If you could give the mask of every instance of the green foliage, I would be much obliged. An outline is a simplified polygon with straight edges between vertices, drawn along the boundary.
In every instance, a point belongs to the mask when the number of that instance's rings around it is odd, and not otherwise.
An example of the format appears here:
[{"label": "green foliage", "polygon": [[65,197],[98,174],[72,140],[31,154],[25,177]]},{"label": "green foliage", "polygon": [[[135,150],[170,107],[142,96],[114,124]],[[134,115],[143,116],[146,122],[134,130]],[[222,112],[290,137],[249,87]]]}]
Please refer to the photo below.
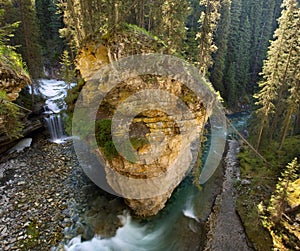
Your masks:
[{"label": "green foliage", "polygon": [[221,1],[221,6],[220,13],[221,15],[219,23],[217,27],[215,39],[215,42],[218,49],[216,53],[213,54],[213,58],[214,64],[211,75],[210,79],[213,85],[216,89],[218,91],[220,91],[222,97],[226,96],[225,95],[225,87],[223,83],[225,64],[225,57],[226,57],[229,32],[230,22],[230,13],[231,1],[229,0],[223,0],[225,1]]},{"label": "green foliage", "polygon": [[[268,142],[268,144],[262,146],[261,153],[268,162],[266,163],[257,157],[255,153],[250,148],[243,146],[238,156],[241,168],[241,178],[252,181],[250,185],[244,186],[240,185],[236,187],[239,192],[239,196],[237,202],[237,209],[245,227],[248,237],[258,251],[271,250],[273,244],[272,239],[276,235],[274,227],[276,224],[270,220],[271,216],[268,210],[268,204],[270,210],[273,211],[273,220],[276,220],[276,215],[280,216],[280,211],[285,203],[288,189],[281,189],[294,180],[293,173],[297,168],[295,165],[287,164],[290,160],[296,157],[300,158],[300,135],[287,138],[281,150],[277,150],[280,143],[275,142]],[[276,181],[280,182],[276,185]]]},{"label": "green foliage", "polygon": [[75,103],[85,83],[83,79],[78,79],[77,81],[77,85],[70,89],[68,89],[66,98],[65,99],[67,105],[68,111],[69,112],[73,112],[75,105]]},{"label": "green foliage", "polygon": [[102,149],[104,154],[108,159],[112,159],[118,156],[118,153],[114,145],[113,141],[106,141]]},{"label": "green foliage", "polygon": [[[263,226],[267,229],[272,237],[273,241],[273,248],[276,250],[286,250],[286,245],[290,247],[297,246],[297,239],[294,244],[294,242],[292,233],[294,228],[290,226],[291,222],[285,222],[285,219],[282,217],[288,204],[288,199],[292,197],[292,193],[295,190],[290,188],[295,184],[293,182],[298,178],[299,182],[299,173],[297,174],[300,166],[297,162],[297,157],[293,161],[286,165],[285,170],[281,174],[281,175],[278,179],[275,190],[272,195],[269,201],[266,203],[261,202],[258,206],[258,210],[260,215]],[[299,197],[295,201],[299,206]],[[288,232],[286,237],[285,231]],[[267,206],[264,205],[267,204]]]},{"label": "green foliage", "polygon": [[165,40],[168,46],[169,50],[168,52],[173,54],[176,53],[182,54],[183,50],[183,42],[186,38],[186,21],[189,14],[191,10],[189,1],[185,0],[169,0],[167,1],[163,1],[161,8],[162,17],[162,21],[160,26],[157,30],[157,34]]},{"label": "green foliage", "polygon": [[21,55],[16,52],[14,47],[6,45],[0,45],[0,60],[3,64],[19,73],[20,73],[24,74],[28,76],[28,73],[25,65],[22,59]]},{"label": "green foliage", "polygon": [[19,29],[16,30],[15,36],[10,43],[16,44],[21,46],[17,48],[17,52],[21,54],[26,64],[31,77],[35,79],[41,78],[43,69],[41,54],[41,49],[39,37],[39,30],[34,3],[34,1],[30,0],[20,0],[15,7],[10,1],[9,15],[10,19],[14,20],[21,21]]},{"label": "green foliage", "polygon": [[290,183],[296,179],[297,177],[296,173],[296,169],[300,167],[297,162],[297,158],[295,158],[292,162],[288,164],[278,180],[275,191],[271,197],[267,210],[270,216],[270,220],[275,224],[277,224],[281,219],[287,204],[288,188]]},{"label": "green foliage", "polygon": [[68,135],[72,135],[72,115],[73,115],[72,113],[67,111],[65,114],[65,116],[63,116],[63,121],[64,129],[67,134]]},{"label": "green foliage", "polygon": [[60,60],[61,67],[60,71],[62,76],[62,79],[66,82],[68,86],[68,90],[70,89],[70,85],[71,83],[74,79],[75,72],[73,68],[73,65],[71,59],[67,50],[64,50],[62,55],[61,58],[61,62]]},{"label": "green foliage", "polygon": [[19,27],[20,22],[14,22],[10,24],[6,24],[4,21],[5,11],[4,9],[0,9],[0,45],[7,44],[14,35],[15,30]]},{"label": "green foliage", "polygon": [[19,112],[19,108],[9,101],[4,91],[0,91],[0,129],[10,138],[18,138],[22,136],[22,133],[23,125],[20,120],[21,113]]},{"label": "green foliage", "polygon": [[196,35],[196,39],[198,40],[198,50],[199,48],[198,57],[198,66],[201,73],[206,76],[209,68],[213,65],[212,54],[218,50],[214,42],[214,36],[213,38],[214,33],[217,28],[217,26],[220,16],[220,6],[221,8],[220,0],[216,0],[206,1],[200,0],[200,5],[204,6],[205,10],[201,13],[199,21],[200,27],[199,31]]},{"label": "green foliage", "polygon": [[36,12],[38,20],[38,24],[40,32],[39,37],[41,45],[41,50],[43,61],[43,65],[48,69],[54,68],[58,67],[58,63],[60,59],[61,54],[63,53],[63,49],[65,45],[64,40],[60,38],[59,31],[63,26],[63,22],[61,14],[58,13],[58,5],[57,7],[58,0],[36,0],[35,3]]},{"label": "green foliage", "polygon": [[190,12],[190,1],[186,0],[182,1],[174,0],[138,1],[131,0],[125,1],[115,1],[112,3],[108,1],[102,0],[91,2],[73,0],[69,1],[59,1],[59,7],[64,16],[64,22],[66,27],[60,30],[61,35],[67,39],[71,48],[75,50],[83,45],[86,38],[92,37],[97,31],[102,35],[110,32],[124,23],[135,25],[150,32],[164,40],[168,46],[170,53],[176,53],[180,54],[184,49],[184,41],[186,37],[186,20]]},{"label": "green foliage", "polygon": [[[240,108],[243,105],[249,105],[249,98],[255,90],[257,81],[260,79],[258,74],[261,70],[263,61],[266,57],[266,53],[269,41],[272,37],[272,33],[277,25],[276,20],[278,17],[278,12],[277,10],[281,3],[280,1],[266,0],[268,1],[252,0],[231,0],[229,31],[227,41],[227,49],[224,42],[220,44],[220,37],[217,29],[216,38],[216,45],[221,48],[222,55],[218,57],[218,51],[215,58],[215,64],[212,73],[213,75],[212,80],[216,87],[221,90],[223,97],[230,108],[235,110]],[[221,20],[219,21],[222,34],[221,39],[223,36],[223,31],[226,36],[226,26],[229,24],[223,22],[228,18],[222,10]],[[222,73],[222,62],[226,62]],[[222,0],[223,5],[227,0]],[[225,54],[222,50],[226,49]],[[220,82],[222,79],[222,85]]]},{"label": "green foliage", "polygon": [[25,70],[25,66],[20,55],[19,54],[15,52],[16,47],[12,46],[9,44],[11,40],[14,36],[14,33],[19,26],[21,22],[14,22],[10,24],[6,23],[5,18],[5,11],[4,9],[0,9],[0,60],[3,64],[19,73],[27,74]]},{"label": "green foliage", "polygon": [[98,145],[104,154],[108,159],[111,159],[119,155],[116,149],[112,140],[111,129],[111,120],[107,119],[103,119],[103,120],[96,121],[95,126],[95,134],[97,142]]},{"label": "green foliage", "polygon": [[[259,83],[260,91],[253,96],[257,99],[256,105],[259,107],[256,112],[257,116],[260,121],[257,143],[257,149],[259,149],[262,139],[271,140],[275,130],[283,129],[281,133],[281,143],[279,148],[282,148],[285,139],[288,133],[292,117],[299,109],[300,99],[300,91],[299,86],[300,76],[299,67],[300,59],[299,54],[300,46],[297,40],[299,36],[300,14],[299,3],[295,0],[284,0],[282,7],[283,7],[282,14],[279,20],[279,26],[274,35],[275,40],[271,42],[268,53],[268,57],[264,64],[262,74],[263,80]],[[263,133],[269,128],[271,128],[268,137],[263,138]],[[281,115],[284,119],[279,119]]]},{"label": "green foliage", "polygon": [[107,119],[103,119],[105,120],[96,121],[95,125],[96,131],[95,130],[97,142],[100,146],[104,146],[104,145],[107,141],[111,141],[112,140],[111,131],[111,120]]}]

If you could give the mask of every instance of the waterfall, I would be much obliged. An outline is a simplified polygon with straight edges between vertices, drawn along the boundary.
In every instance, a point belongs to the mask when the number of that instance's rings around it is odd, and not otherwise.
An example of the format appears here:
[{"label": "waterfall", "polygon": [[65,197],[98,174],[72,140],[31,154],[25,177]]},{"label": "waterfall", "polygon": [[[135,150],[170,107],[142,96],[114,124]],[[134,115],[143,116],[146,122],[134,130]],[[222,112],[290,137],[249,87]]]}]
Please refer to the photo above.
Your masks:
[{"label": "waterfall", "polygon": [[[62,118],[60,114],[64,110],[66,110],[66,106],[65,99],[67,95],[67,91],[70,85],[63,81],[59,81],[54,79],[46,80],[48,79],[40,79],[37,88],[37,92],[46,100],[43,109],[44,119],[47,127],[50,133],[51,141],[57,143],[62,143],[69,139],[65,134],[63,124]],[[76,84],[72,83],[70,87],[74,87]]]},{"label": "waterfall", "polygon": [[51,114],[47,117],[45,117],[46,124],[48,129],[50,133],[51,141],[56,143],[63,142],[64,138],[65,138],[63,124],[60,114]]}]

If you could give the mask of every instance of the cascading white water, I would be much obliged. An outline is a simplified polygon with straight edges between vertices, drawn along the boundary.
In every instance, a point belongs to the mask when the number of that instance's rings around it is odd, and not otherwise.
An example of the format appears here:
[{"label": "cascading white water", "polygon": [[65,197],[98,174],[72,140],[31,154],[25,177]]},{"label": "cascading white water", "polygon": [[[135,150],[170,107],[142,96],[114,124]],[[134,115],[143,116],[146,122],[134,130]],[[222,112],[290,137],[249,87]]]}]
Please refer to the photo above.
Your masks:
[{"label": "cascading white water", "polygon": [[141,251],[145,251],[172,250],[165,246],[162,247],[163,240],[165,236],[165,232],[166,226],[161,226],[160,228],[153,231],[149,230],[146,225],[141,225],[133,221],[129,214],[126,214],[119,217],[123,225],[123,226],[118,229],[115,236],[110,238],[104,238],[96,237],[89,241],[82,243],[80,236],[73,239],[65,248],[66,251],[88,251],[92,250],[103,251],[117,251],[124,250],[133,251],[137,250]]},{"label": "cascading white water", "polygon": [[185,207],[182,211],[184,215],[185,216],[189,218],[193,219],[198,222],[199,222],[199,220],[197,216],[195,215],[195,211],[193,203],[193,199],[191,196],[187,201]]},{"label": "cascading white water", "polygon": [[45,118],[46,124],[50,134],[51,140],[53,142],[59,143],[62,142],[65,137],[63,123],[60,114],[52,114]]},{"label": "cascading white water", "polygon": [[[43,96],[46,100],[44,108],[45,119],[46,125],[50,133],[51,141],[56,143],[60,143],[64,142],[67,138],[64,132],[63,122],[61,115],[61,111],[66,109],[65,97],[67,96],[67,90],[69,85],[63,81],[52,80],[40,79],[37,87],[36,92]],[[72,84],[70,86],[72,87],[76,84]]]}]

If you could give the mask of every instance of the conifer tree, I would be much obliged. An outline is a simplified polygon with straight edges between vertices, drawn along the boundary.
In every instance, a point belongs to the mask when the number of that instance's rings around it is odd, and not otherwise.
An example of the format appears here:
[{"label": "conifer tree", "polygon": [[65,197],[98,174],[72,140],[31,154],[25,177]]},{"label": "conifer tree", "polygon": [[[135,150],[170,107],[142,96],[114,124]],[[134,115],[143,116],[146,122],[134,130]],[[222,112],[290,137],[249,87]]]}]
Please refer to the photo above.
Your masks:
[{"label": "conifer tree", "polygon": [[227,53],[225,61],[225,67],[224,71],[223,84],[225,89],[226,95],[223,96],[227,102],[235,103],[236,97],[237,82],[236,73],[236,68],[238,53],[238,47],[240,39],[239,33],[241,16],[242,8],[241,0],[231,0],[231,16],[229,32],[227,48]]},{"label": "conifer tree", "polygon": [[35,0],[35,4],[38,21],[40,34],[39,36],[40,40],[43,63],[46,69],[50,70],[58,66],[59,58],[62,53],[64,46],[64,41],[60,38],[59,31],[63,26],[62,17],[58,13],[57,0]]},{"label": "conifer tree", "polygon": [[230,23],[230,14],[231,0],[222,0],[221,3],[221,8],[220,10],[221,16],[216,32],[216,40],[215,38],[217,48],[218,48],[217,52],[213,56],[214,62],[214,66],[211,75],[211,81],[217,91],[220,91],[222,97],[226,96],[225,95],[225,88],[223,84],[223,80],[225,65],[225,61],[227,50],[228,39]]},{"label": "conifer tree", "polygon": [[293,115],[296,115],[298,110],[300,106],[300,67],[299,69],[300,61],[300,45],[298,39],[299,39],[300,19],[300,8],[299,8],[293,12],[293,19],[291,27],[291,31],[289,39],[289,44],[291,45],[289,49],[286,68],[285,71],[286,71],[284,80],[288,86],[288,95],[286,103],[287,105],[287,110],[285,114],[282,133],[280,146],[279,149],[281,149],[287,136],[290,126]]},{"label": "conifer tree", "polygon": [[270,215],[270,219],[273,224],[274,224],[278,223],[281,219],[285,209],[286,208],[288,191],[289,184],[297,177],[296,172],[297,168],[299,168],[299,166],[297,162],[297,158],[295,158],[292,162],[287,165],[278,182],[276,186],[276,189],[270,200],[269,206],[268,206],[267,210]]},{"label": "conifer tree", "polygon": [[220,15],[220,0],[200,0],[200,5],[204,6],[205,10],[201,13],[199,23],[200,23],[200,27],[199,31],[196,36],[199,45],[198,46],[199,51],[198,52],[198,58],[199,70],[205,77],[208,73],[208,69],[212,66],[213,62],[212,57],[212,53],[216,52],[217,48],[214,42],[214,34],[217,27],[218,22]]},{"label": "conifer tree", "polygon": [[[281,99],[284,92],[282,90],[290,89],[291,90],[289,86],[297,86],[297,82],[299,85],[299,75],[297,72],[299,65],[299,46],[297,41],[298,37],[299,23],[299,8],[296,0],[284,0],[282,7],[284,8],[281,16],[279,20],[279,26],[274,35],[275,40],[271,44],[269,48],[267,61],[265,61],[262,73],[263,80],[259,84],[261,89],[259,93],[254,96],[258,99],[257,104],[260,108],[255,112],[260,120],[258,133],[257,150],[260,146],[263,133],[269,126],[271,117],[271,113],[275,112],[281,104]],[[278,102],[275,105],[275,102],[278,97],[278,92],[280,97]],[[289,119],[287,119],[286,125],[289,124]]]},{"label": "conifer tree", "polygon": [[67,50],[64,50],[62,55],[61,57],[60,66],[61,64],[61,69],[60,71],[62,75],[62,79],[66,82],[68,86],[68,90],[70,90],[70,86],[71,82],[74,78],[74,71],[72,67],[72,63],[70,58],[69,53]]},{"label": "conifer tree", "polygon": [[19,33],[20,40],[18,44],[21,44],[20,51],[25,61],[31,76],[34,79],[41,77],[42,71],[41,53],[40,49],[39,36],[39,30],[37,25],[37,21],[36,17],[35,8],[31,0],[19,0],[19,7],[21,22],[20,28],[21,30],[21,37]]},{"label": "conifer tree", "polygon": [[10,39],[14,36],[14,32],[19,26],[20,22],[15,22],[11,24],[9,24],[5,23],[4,19],[5,11],[4,9],[0,9],[0,45],[3,45],[9,43]]},{"label": "conifer tree", "polygon": [[162,37],[166,42],[169,48],[169,53],[182,52],[183,50],[183,42],[186,37],[186,24],[187,18],[190,12],[190,6],[189,1],[185,0],[184,1],[180,0],[165,0],[161,6],[162,14],[161,33],[157,35]]},{"label": "conifer tree", "polygon": [[232,108],[239,100],[244,98],[247,94],[247,85],[249,84],[250,78],[249,74],[250,70],[250,61],[251,55],[250,57],[251,41],[251,27],[248,15],[245,14],[241,19],[239,33],[239,42],[237,46],[236,67],[235,69],[236,73],[235,77],[236,77],[235,83],[236,87],[239,91],[238,95],[235,93],[230,93],[228,102]]},{"label": "conifer tree", "polygon": [[259,75],[258,75],[261,70],[263,65],[263,61],[266,57],[267,47],[268,49],[270,39],[272,39],[273,27],[273,22],[277,19],[278,15],[276,12],[276,5],[280,6],[280,4],[276,4],[276,1],[272,0],[268,0],[264,1],[256,0],[255,5],[251,5],[250,14],[250,18],[252,34],[251,46],[250,55],[250,82],[249,89],[253,91],[253,85],[257,83],[259,79]]}]

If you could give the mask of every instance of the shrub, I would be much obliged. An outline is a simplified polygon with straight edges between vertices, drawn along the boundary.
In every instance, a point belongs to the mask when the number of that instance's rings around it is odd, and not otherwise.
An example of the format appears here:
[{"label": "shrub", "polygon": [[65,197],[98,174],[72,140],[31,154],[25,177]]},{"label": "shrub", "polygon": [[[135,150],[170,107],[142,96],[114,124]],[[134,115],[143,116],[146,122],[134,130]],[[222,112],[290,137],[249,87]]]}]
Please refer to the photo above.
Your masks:
[{"label": "shrub", "polygon": [[18,138],[22,136],[22,133],[23,125],[20,119],[21,114],[18,107],[9,101],[5,92],[4,91],[0,91],[0,129],[10,138]]},{"label": "shrub", "polygon": [[100,148],[105,156],[109,159],[111,159],[119,155],[116,149],[112,140],[111,129],[111,120],[107,119],[103,119],[103,120],[96,121],[95,126],[95,134],[97,143]]}]

